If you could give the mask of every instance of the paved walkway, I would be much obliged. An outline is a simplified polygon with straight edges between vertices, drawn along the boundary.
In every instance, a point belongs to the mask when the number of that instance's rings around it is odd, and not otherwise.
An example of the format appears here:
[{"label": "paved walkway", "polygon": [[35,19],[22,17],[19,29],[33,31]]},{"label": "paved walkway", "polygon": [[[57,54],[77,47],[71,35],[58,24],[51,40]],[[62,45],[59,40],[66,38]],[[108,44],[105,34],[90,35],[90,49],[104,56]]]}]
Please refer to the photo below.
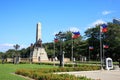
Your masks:
[{"label": "paved walkway", "polygon": [[120,70],[108,70],[110,71],[106,70],[100,70],[96,71],[85,71],[71,72],[64,72],[62,73],[72,74],[78,76],[87,76],[85,77],[90,78],[94,80],[120,80]]}]

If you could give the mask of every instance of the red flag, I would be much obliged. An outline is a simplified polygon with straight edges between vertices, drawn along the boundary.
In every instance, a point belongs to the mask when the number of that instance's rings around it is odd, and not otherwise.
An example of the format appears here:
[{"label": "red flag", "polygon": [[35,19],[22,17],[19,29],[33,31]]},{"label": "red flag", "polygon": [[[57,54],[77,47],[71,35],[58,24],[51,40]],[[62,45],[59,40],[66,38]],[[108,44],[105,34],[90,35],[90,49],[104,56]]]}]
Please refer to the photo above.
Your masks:
[{"label": "red flag", "polygon": [[110,47],[107,45],[103,45],[103,49],[104,48],[106,49]]},{"label": "red flag", "polygon": [[79,37],[80,37],[80,32],[72,32],[72,38],[75,39]]},{"label": "red flag", "polygon": [[93,46],[89,46],[89,50],[93,50],[95,48]]},{"label": "red flag", "polygon": [[108,31],[107,26],[106,24],[102,24],[101,27],[101,32],[103,32],[104,33]]},{"label": "red flag", "polygon": [[54,38],[54,42],[58,42],[59,40],[56,38]]}]

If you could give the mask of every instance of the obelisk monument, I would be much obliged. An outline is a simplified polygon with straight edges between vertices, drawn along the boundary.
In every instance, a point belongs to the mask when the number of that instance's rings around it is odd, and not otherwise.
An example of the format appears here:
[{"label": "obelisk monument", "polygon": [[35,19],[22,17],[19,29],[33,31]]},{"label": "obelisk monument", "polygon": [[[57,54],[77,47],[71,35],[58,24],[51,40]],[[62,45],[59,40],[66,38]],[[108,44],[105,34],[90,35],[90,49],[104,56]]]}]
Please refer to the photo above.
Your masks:
[{"label": "obelisk monument", "polygon": [[41,23],[39,22],[37,23],[36,34],[36,42],[39,40],[41,40]]},{"label": "obelisk monument", "polygon": [[41,35],[42,37],[41,30],[41,23],[39,23],[41,22],[37,23],[36,34],[36,41],[34,45],[33,53],[32,60],[34,62],[41,62],[48,61],[48,59],[47,54],[45,50],[42,46],[42,39]]}]

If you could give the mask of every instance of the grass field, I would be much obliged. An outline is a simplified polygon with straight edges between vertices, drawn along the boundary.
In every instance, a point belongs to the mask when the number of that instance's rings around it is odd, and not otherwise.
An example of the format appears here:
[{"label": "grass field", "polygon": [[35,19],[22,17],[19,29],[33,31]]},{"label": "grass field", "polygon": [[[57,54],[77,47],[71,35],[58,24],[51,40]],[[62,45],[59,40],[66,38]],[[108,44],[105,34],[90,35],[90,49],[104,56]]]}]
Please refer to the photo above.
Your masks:
[{"label": "grass field", "polygon": [[0,64],[0,80],[28,80],[26,79],[16,75],[12,74],[13,73],[18,69],[21,69],[23,68],[26,69],[24,68],[29,69],[42,68],[54,68],[54,67],[49,65],[45,65],[31,64],[16,64],[18,65],[12,64]]}]

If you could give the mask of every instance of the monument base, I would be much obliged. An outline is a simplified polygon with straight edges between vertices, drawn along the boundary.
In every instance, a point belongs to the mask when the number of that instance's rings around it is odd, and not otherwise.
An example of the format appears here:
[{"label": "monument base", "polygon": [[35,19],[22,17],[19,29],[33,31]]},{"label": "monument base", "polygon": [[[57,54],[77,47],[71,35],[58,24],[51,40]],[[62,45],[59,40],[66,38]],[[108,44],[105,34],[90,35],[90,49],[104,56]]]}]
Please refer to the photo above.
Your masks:
[{"label": "monument base", "polygon": [[47,53],[46,52],[44,48],[40,47],[35,47],[33,51],[32,62],[44,62],[48,61]]}]

